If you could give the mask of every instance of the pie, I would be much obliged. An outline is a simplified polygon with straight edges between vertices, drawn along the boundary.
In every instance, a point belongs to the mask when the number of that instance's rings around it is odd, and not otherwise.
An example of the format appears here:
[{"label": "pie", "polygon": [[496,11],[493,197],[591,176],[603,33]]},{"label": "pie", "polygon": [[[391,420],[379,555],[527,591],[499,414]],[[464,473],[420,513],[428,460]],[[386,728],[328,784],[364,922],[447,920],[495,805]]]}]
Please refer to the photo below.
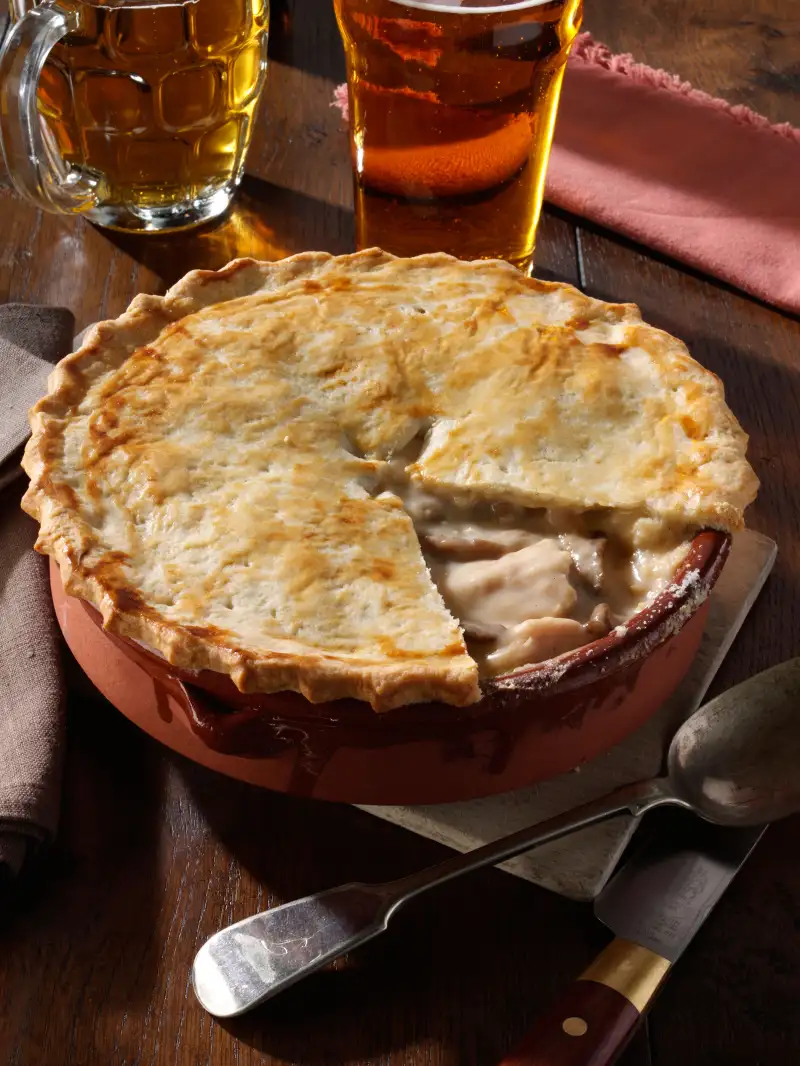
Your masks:
[{"label": "pie", "polygon": [[36,548],[57,560],[67,591],[98,607],[107,629],[141,642],[181,668],[227,673],[241,691],[298,691],[314,702],[354,696],[381,710],[431,699],[462,706],[480,699],[482,678],[567,652],[622,624],[670,581],[694,534],[703,527],[737,530],[758,483],[745,457],[747,438],[725,403],[721,382],[692,359],[681,342],[642,322],[637,307],[593,300],[568,285],[531,280],[503,262],[461,262],[441,253],[404,260],[374,249],[351,256],[304,253],[275,263],[238,259],[217,272],[193,271],[162,297],[139,295],[121,318],[94,326],[82,347],[54,368],[47,395],[31,411],[32,436],[22,462],[32,481],[22,506],[41,523]]}]

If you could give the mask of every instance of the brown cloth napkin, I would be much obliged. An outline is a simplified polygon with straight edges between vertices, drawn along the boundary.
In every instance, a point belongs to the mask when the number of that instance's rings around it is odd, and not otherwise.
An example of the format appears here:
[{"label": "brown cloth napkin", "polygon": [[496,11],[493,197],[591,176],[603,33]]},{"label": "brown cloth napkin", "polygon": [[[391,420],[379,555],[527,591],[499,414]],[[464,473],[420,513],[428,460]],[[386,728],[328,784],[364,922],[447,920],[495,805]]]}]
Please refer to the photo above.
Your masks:
[{"label": "brown cloth napkin", "polygon": [[17,873],[29,851],[54,836],[58,818],[64,733],[63,689],[60,672],[58,635],[49,590],[47,560],[32,550],[38,526],[20,510],[19,502],[26,483],[19,466],[20,451],[28,434],[27,410],[44,393],[51,366],[71,350],[74,327],[73,315],[64,309],[11,304],[0,306],[0,874]]}]

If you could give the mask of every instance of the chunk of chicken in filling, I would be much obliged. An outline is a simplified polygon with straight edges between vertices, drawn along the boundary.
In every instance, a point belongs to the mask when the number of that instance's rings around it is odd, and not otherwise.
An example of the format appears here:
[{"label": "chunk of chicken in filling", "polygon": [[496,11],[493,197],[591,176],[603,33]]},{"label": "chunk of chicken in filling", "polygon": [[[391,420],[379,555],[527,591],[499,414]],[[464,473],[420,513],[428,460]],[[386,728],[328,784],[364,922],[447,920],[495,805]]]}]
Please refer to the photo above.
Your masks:
[{"label": "chunk of chicken in filling", "polygon": [[430,572],[448,608],[462,625],[469,650],[484,677],[494,676],[561,655],[601,637],[639,611],[670,583],[692,539],[686,529],[672,528],[658,520],[616,511],[594,510],[582,513],[550,509],[531,510],[502,503],[476,504],[468,499],[444,498],[430,493],[404,475],[405,463],[388,463],[382,487],[398,495],[415,526]]}]

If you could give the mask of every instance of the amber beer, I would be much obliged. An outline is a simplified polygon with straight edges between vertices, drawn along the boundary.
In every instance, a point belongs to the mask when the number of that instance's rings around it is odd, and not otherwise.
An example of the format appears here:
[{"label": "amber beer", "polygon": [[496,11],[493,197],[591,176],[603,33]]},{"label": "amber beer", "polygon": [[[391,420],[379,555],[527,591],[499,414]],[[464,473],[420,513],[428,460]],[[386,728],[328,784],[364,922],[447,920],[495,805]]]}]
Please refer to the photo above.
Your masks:
[{"label": "amber beer", "polygon": [[102,186],[103,223],[131,228],[130,214],[156,219],[191,205],[213,217],[216,197],[224,207],[239,176],[250,137],[253,114],[265,73],[268,0],[194,0],[149,6],[139,3],[107,4],[84,0],[59,0],[59,6],[72,12],[78,27],[54,47],[40,80],[39,107],[58,151],[66,162],[96,175]]},{"label": "amber beer", "polygon": [[580,25],[583,0],[424,0],[334,0],[347,58],[358,247],[380,246],[401,256],[441,250],[463,258],[500,257],[525,270],[530,269],[549,153],[566,57]]}]

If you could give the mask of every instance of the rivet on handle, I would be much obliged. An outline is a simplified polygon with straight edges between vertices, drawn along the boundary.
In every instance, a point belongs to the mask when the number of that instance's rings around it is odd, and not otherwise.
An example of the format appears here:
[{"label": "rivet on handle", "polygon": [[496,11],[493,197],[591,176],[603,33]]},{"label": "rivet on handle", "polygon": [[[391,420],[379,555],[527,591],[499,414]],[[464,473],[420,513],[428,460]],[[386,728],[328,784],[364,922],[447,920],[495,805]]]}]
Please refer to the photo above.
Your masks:
[{"label": "rivet on handle", "polygon": [[587,1022],[582,1018],[573,1016],[565,1019],[562,1024],[562,1029],[568,1036],[579,1037],[585,1035],[589,1028]]}]

